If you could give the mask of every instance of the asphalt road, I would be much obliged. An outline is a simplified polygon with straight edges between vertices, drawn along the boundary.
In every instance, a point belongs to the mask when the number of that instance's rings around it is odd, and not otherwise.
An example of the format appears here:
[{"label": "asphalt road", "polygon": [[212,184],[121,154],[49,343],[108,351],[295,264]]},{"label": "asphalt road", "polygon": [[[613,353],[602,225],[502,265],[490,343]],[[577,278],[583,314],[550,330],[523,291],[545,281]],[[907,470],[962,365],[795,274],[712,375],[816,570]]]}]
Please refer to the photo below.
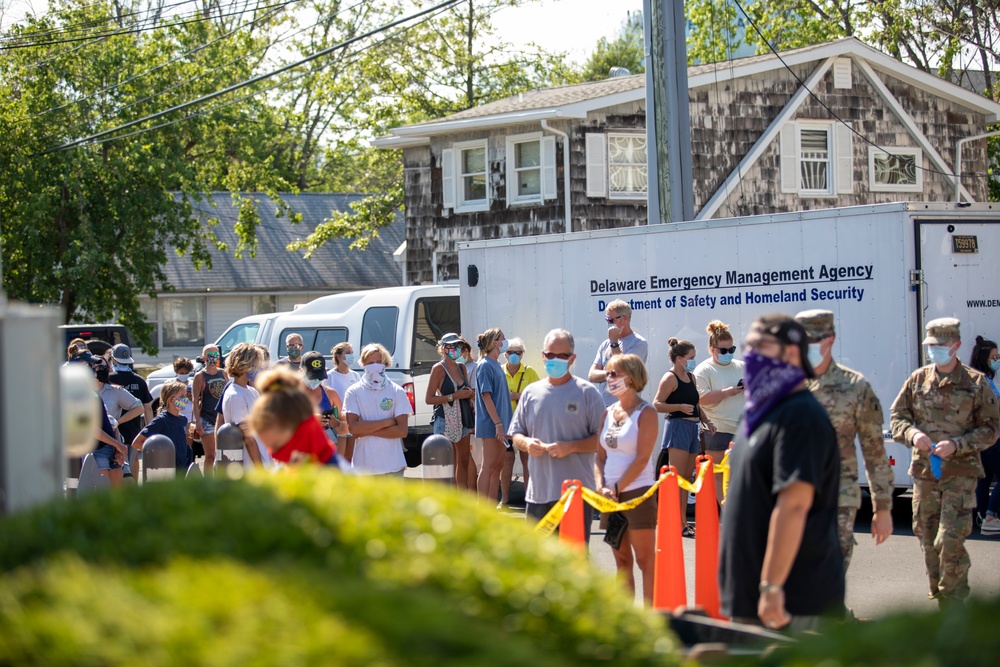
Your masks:
[{"label": "asphalt road", "polygon": [[[924,568],[922,552],[912,531],[911,498],[907,495],[897,499],[894,508],[894,534],[884,543],[876,547],[870,533],[871,510],[869,505],[860,509],[855,528],[857,544],[847,578],[847,604],[858,618],[875,618],[900,610],[933,610],[937,604],[927,599],[928,583]],[[973,596],[1000,597],[1000,537],[982,537],[976,529],[966,542],[971,558],[970,584]],[[609,546],[603,542],[603,533],[595,523],[590,545],[590,558],[595,567],[603,571],[614,572],[614,560]],[[683,539],[689,603],[694,604],[694,539]],[[637,585],[640,576],[636,568]]]}]

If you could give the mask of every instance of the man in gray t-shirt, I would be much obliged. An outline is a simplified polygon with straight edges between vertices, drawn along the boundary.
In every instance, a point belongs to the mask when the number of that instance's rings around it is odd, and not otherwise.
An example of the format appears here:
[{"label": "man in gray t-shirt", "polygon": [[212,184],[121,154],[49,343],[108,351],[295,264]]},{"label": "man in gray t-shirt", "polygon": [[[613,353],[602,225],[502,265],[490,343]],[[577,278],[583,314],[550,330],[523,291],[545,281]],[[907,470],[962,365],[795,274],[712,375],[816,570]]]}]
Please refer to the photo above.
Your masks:
[{"label": "man in gray t-shirt", "polygon": [[[516,448],[531,455],[528,461],[529,481],[526,496],[528,522],[538,522],[561,497],[563,480],[578,479],[588,488],[594,488],[594,461],[605,407],[600,394],[592,384],[572,375],[569,369],[575,359],[573,337],[568,331],[557,329],[546,334],[542,355],[546,360],[547,379],[527,385],[522,394],[509,430]],[[590,507],[585,505],[585,529],[589,539],[591,518]]]},{"label": "man in gray t-shirt", "polygon": [[605,312],[608,329],[608,338],[602,342],[597,351],[596,357],[588,375],[589,382],[595,383],[600,392],[605,406],[610,406],[618,400],[606,390],[606,381],[605,366],[610,357],[619,354],[635,354],[646,364],[648,353],[648,342],[630,327],[631,308],[628,303],[622,300],[616,300],[607,305]]}]

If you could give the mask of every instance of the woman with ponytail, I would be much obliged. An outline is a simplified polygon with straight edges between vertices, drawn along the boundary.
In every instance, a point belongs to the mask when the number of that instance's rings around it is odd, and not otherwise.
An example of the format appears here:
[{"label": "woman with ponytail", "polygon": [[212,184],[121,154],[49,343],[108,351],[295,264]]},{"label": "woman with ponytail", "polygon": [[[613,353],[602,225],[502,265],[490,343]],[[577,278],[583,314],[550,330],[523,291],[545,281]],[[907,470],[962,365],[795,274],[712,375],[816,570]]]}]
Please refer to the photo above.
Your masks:
[{"label": "woman with ponytail", "polygon": [[477,481],[478,494],[492,502],[496,502],[504,456],[508,448],[507,432],[512,418],[511,402],[505,374],[498,361],[499,355],[506,352],[508,343],[500,328],[492,328],[478,336],[479,358],[476,375],[477,380],[476,399],[476,422],[475,437],[481,442],[483,463]]}]

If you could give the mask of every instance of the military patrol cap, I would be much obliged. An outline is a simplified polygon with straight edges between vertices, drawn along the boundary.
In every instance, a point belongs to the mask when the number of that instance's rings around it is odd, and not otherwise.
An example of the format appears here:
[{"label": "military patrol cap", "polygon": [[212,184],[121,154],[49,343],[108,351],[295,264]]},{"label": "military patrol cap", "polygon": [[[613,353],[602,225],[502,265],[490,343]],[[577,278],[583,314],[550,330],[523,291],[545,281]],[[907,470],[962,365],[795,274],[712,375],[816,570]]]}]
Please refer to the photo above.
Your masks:
[{"label": "military patrol cap", "polygon": [[820,309],[813,309],[800,312],[795,315],[795,320],[801,324],[805,330],[809,338],[815,341],[831,336],[835,334],[834,321],[834,314],[832,311]]},{"label": "military patrol cap", "polygon": [[947,317],[932,320],[925,325],[926,336],[922,343],[925,345],[936,345],[949,343],[960,339],[960,322],[957,318]]}]

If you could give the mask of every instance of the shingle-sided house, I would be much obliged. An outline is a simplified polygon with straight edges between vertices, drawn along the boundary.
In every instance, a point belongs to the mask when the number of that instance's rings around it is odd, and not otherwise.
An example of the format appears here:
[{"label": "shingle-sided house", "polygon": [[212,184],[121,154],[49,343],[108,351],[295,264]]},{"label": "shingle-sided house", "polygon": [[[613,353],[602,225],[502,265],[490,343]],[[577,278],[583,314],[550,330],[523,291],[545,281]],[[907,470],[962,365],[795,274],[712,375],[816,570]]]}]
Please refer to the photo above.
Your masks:
[{"label": "shingle-sided house", "polygon": [[215,206],[205,201],[198,205],[198,214],[202,219],[219,218],[219,223],[214,230],[218,238],[229,245],[229,252],[212,251],[212,268],[196,270],[189,257],[169,253],[164,272],[173,292],[161,291],[155,299],[141,298],[147,318],[156,324],[155,339],[160,349],[156,358],[133,350],[138,363],[164,363],[178,356],[196,357],[204,344],[215,341],[233,322],[245,316],[290,310],[317,297],[337,292],[402,285],[402,273],[399,260],[392,255],[403,242],[403,224],[401,218],[380,231],[380,235],[363,251],[350,250],[348,240],[330,240],[307,260],[299,253],[285,250],[288,244],[307,235],[334,211],[346,211],[352,202],[363,199],[366,195],[314,193],[281,196],[291,209],[302,216],[301,222],[293,226],[287,217],[276,217],[275,203],[265,195],[256,196],[261,223],[256,230],[258,242],[256,257],[235,258],[233,251],[237,244],[234,223],[238,220],[239,210],[228,193],[212,193]]},{"label": "shingle-sided house", "polygon": [[[898,61],[852,38],[786,52],[688,68],[695,218],[706,219],[898,201],[951,201],[954,197],[953,166],[957,140],[982,133],[1000,118],[1000,104]],[[406,271],[408,283],[457,279],[457,241],[646,225],[647,188],[644,74],[527,92],[430,122],[398,128],[375,142],[382,149],[401,149],[405,175]],[[960,195],[963,201],[985,201],[988,192],[986,142],[979,139],[963,146]]]}]

